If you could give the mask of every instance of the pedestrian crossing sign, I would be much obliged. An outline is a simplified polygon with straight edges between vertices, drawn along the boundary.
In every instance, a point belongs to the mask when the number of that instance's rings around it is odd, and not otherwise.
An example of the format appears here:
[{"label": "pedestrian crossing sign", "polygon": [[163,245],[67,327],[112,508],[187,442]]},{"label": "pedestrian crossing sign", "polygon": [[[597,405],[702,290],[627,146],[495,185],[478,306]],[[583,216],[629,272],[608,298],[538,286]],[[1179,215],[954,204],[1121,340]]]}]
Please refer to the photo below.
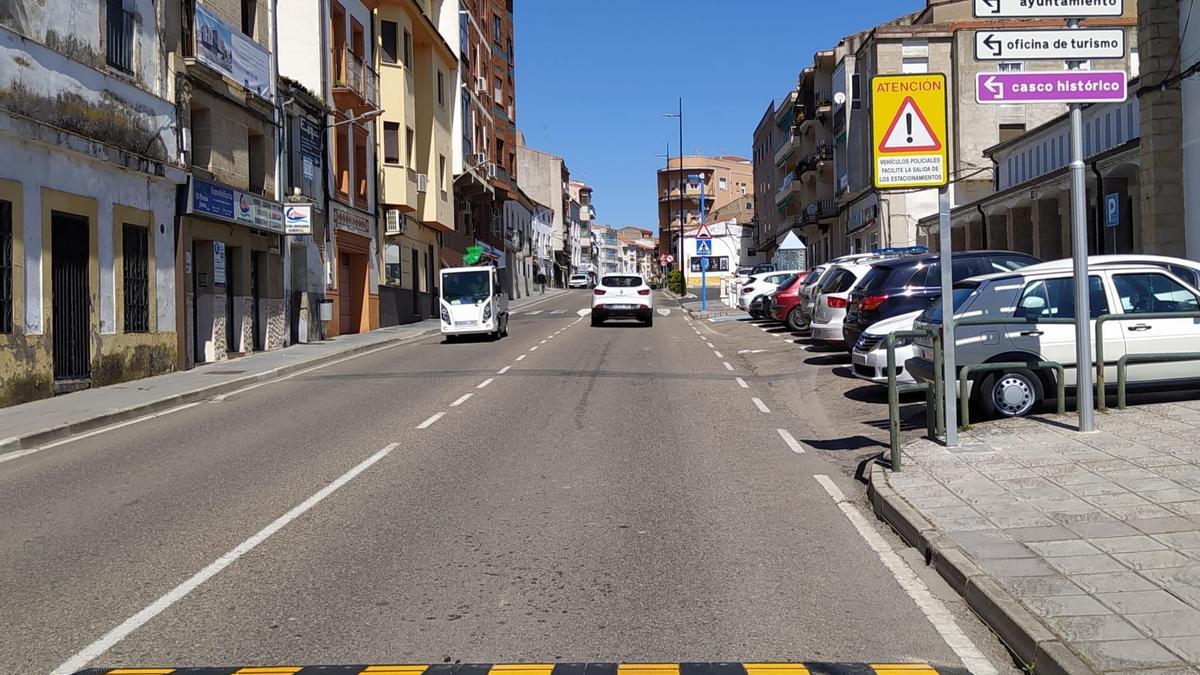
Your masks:
[{"label": "pedestrian crossing sign", "polygon": [[710,239],[696,239],[696,255],[703,257],[710,256],[712,253],[712,244]]}]

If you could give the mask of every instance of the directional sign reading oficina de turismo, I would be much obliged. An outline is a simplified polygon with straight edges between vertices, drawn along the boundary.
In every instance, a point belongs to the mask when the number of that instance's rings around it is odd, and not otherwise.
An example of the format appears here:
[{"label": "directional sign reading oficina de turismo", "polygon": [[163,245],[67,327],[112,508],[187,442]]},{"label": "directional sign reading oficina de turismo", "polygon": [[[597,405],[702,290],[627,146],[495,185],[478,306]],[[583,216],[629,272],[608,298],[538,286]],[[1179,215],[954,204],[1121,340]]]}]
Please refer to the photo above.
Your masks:
[{"label": "directional sign reading oficina de turismo", "polygon": [[1122,102],[1126,100],[1128,75],[1123,71],[1099,71],[1074,70],[1070,71],[985,72],[976,74],[976,101],[982,104],[1024,103],[1073,103]]},{"label": "directional sign reading oficina de turismo", "polygon": [[1013,30],[992,29],[975,31],[975,59],[980,60],[1059,60],[1122,59],[1125,55],[1125,31],[1121,28],[1110,28],[1088,29]]},{"label": "directional sign reading oficina de turismo", "polygon": [[973,15],[978,18],[1019,18],[1074,17],[1079,18],[1120,16],[1124,13],[1123,0],[973,0]]},{"label": "directional sign reading oficina de turismo", "polygon": [[942,73],[929,74],[889,75],[872,77],[871,91],[873,140],[874,186],[881,189],[898,189],[945,186],[948,180],[947,119],[946,79]]}]

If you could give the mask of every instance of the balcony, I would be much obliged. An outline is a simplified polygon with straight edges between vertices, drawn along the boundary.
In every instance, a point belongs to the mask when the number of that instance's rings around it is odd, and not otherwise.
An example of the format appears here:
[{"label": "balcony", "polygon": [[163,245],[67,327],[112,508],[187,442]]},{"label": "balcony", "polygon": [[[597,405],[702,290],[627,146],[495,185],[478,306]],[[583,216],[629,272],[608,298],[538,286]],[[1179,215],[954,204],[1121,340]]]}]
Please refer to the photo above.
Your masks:
[{"label": "balcony", "polygon": [[817,144],[815,151],[804,158],[801,164],[801,173],[804,174],[815,170],[833,158],[833,150],[832,145],[827,142],[822,142]]},{"label": "balcony", "polygon": [[334,79],[333,90],[335,105],[341,110],[353,110],[357,116],[378,107],[379,99],[379,77],[376,71],[364,63],[360,57],[347,50],[334,51],[333,66]]},{"label": "balcony", "polygon": [[792,199],[799,190],[801,181],[798,178],[797,172],[791,172],[785,176],[782,184],[776,193],[775,200],[777,208],[784,206]]},{"label": "balcony", "polygon": [[785,165],[790,156],[800,147],[802,140],[802,136],[797,128],[793,128],[778,151],[775,154],[773,159],[776,167],[780,167]]},{"label": "balcony", "polygon": [[[668,202],[672,200],[679,200],[681,197],[692,201],[699,202],[702,193],[698,186],[693,186],[689,185],[681,192],[678,187],[660,190],[660,202]],[[716,197],[715,191],[707,186],[703,193],[704,199],[711,204]]]},{"label": "balcony", "polygon": [[815,224],[825,222],[837,217],[840,212],[840,205],[837,199],[829,198],[825,198],[809,204],[805,208],[803,214],[803,224]]}]

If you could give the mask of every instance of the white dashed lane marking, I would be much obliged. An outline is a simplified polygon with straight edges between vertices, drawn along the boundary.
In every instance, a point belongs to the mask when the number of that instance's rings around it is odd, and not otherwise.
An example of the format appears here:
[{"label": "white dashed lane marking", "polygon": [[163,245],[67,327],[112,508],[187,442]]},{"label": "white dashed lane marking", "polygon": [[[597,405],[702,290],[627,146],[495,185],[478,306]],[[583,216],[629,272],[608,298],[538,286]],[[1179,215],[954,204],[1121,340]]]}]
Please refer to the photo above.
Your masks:
[{"label": "white dashed lane marking", "polygon": [[745,380],[740,377],[736,377],[735,380],[740,387],[744,389],[748,389],[749,387]]},{"label": "white dashed lane marking", "polygon": [[753,396],[752,401],[759,411],[763,413],[770,413],[770,410],[761,399]]},{"label": "white dashed lane marking", "polygon": [[532,316],[538,315],[544,312],[544,310],[535,310],[537,311],[532,311],[526,312],[527,315]]},{"label": "white dashed lane marking", "polygon": [[475,387],[478,389],[482,389],[486,387],[491,384],[494,380],[494,378],[488,378]]},{"label": "white dashed lane marking", "polygon": [[528,356],[525,354],[519,355],[516,359],[518,362],[523,360]]},{"label": "white dashed lane marking", "polygon": [[714,350],[714,354],[715,354],[717,358],[719,358],[724,359],[723,355],[720,351]]},{"label": "white dashed lane marking", "polygon": [[728,362],[723,362],[724,367],[729,371],[733,371],[734,367]]},{"label": "white dashed lane marking", "polygon": [[803,447],[791,434],[791,433],[784,429],[777,429],[777,432],[783,440],[794,453],[801,454],[806,453]]},{"label": "white dashed lane marking", "polygon": [[421,423],[415,428],[419,429],[423,429],[427,428],[436,422],[445,415],[445,412],[439,412],[431,416]]},{"label": "white dashed lane marking", "polygon": [[506,366],[497,371],[497,375],[502,375],[508,372],[511,368],[511,366]]},{"label": "white dashed lane marking", "polygon": [[457,407],[463,404],[473,396],[473,393],[467,393],[460,397],[450,404],[450,407]]}]

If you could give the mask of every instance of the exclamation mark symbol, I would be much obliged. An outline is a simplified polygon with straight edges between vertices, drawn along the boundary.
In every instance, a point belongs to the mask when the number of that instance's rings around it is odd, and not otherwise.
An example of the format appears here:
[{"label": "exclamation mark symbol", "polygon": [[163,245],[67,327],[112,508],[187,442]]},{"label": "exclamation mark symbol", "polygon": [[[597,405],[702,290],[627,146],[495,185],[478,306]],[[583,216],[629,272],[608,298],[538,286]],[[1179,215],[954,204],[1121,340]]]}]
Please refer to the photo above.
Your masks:
[{"label": "exclamation mark symbol", "polygon": [[907,143],[912,144],[914,140],[913,137],[913,118],[912,113],[906,113],[905,117],[907,133]]}]

